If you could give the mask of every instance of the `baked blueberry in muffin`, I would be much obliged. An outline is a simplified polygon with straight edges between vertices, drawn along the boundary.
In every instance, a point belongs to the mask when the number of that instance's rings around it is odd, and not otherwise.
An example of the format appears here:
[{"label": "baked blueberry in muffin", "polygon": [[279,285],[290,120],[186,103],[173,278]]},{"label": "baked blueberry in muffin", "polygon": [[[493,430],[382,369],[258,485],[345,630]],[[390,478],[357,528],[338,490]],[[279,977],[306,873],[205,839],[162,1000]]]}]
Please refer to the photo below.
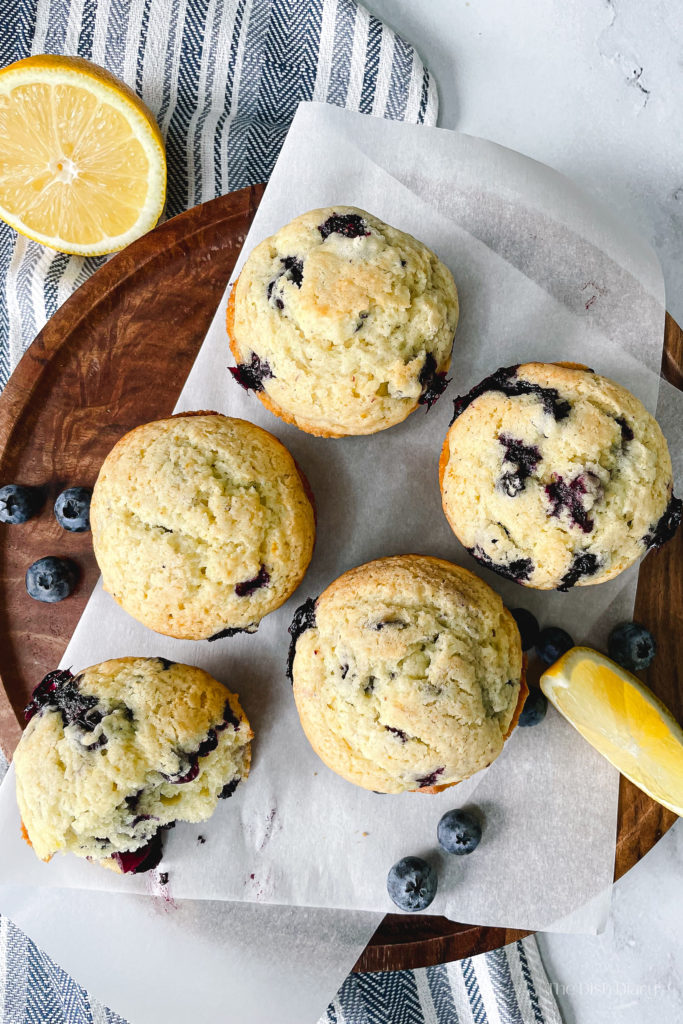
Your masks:
[{"label": "baked blueberry in muffin", "polygon": [[444,511],[456,536],[481,564],[505,577],[534,588],[564,590],[611,580],[650,548],[659,546],[672,536],[681,520],[681,501],[672,495],[672,467],[667,445],[658,424],[638,399],[618,384],[589,370],[561,364],[534,363],[501,368],[454,402],[454,418],[440,457],[440,478]]},{"label": "baked blueberry in muffin", "polygon": [[73,676],[69,670],[52,671],[37,687],[25,714],[28,723],[15,753],[17,797],[24,827],[37,856],[45,861],[58,852],[70,852],[123,872],[140,872],[155,867],[161,857],[161,831],[179,820],[198,822],[211,817],[218,800],[248,775],[252,732],[236,696],[201,669],[158,658],[124,658],[104,662]]},{"label": "baked blueberry in muffin", "polygon": [[244,420],[209,413],[185,414],[143,425],[123,436],[106,459],[96,482],[91,509],[93,544],[105,587],[128,613],[159,633],[181,638],[213,640],[255,630],[263,616],[281,605],[299,585],[311,558],[315,533],[315,518],[309,486],[288,450],[273,435]]},{"label": "baked blueberry in muffin", "polygon": [[458,310],[457,292],[451,273],[424,244],[361,210],[343,206],[311,211],[295,219],[252,251],[230,296],[227,324],[231,348],[237,364],[230,372],[243,387],[253,390],[266,407],[285,420],[313,434],[332,436],[372,433],[400,422],[421,403],[430,408],[446,387]]},{"label": "baked blueberry in muffin", "polygon": [[517,720],[526,692],[520,636],[514,620],[496,593],[475,575],[444,560],[414,555],[380,559],[347,572],[330,585],[318,599],[299,608],[292,625],[289,667],[298,714],[308,741],[327,766],[352,783],[375,792],[435,791],[469,777],[497,757]]}]

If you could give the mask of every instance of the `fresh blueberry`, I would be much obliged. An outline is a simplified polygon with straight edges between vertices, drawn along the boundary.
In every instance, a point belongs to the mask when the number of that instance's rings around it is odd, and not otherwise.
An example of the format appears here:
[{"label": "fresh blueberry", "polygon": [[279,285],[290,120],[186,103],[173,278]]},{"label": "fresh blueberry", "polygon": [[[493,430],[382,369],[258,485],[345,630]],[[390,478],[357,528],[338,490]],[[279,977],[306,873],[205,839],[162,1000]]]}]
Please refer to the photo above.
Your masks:
[{"label": "fresh blueberry", "polygon": [[92,489],[83,487],[74,487],[63,491],[57,498],[54,505],[54,513],[59,525],[69,532],[84,532],[90,529],[90,506],[92,494]]},{"label": "fresh blueberry", "polygon": [[78,578],[78,569],[71,560],[49,556],[40,559],[31,565],[27,570],[25,580],[27,593],[34,599],[48,603],[56,603],[68,597],[74,589]]},{"label": "fresh blueberry", "polygon": [[530,689],[519,718],[518,725],[524,727],[529,727],[537,725],[544,719],[547,709],[547,699],[541,690],[537,688]]},{"label": "fresh blueberry", "polygon": [[437,828],[437,839],[442,848],[448,852],[459,855],[465,855],[474,851],[480,842],[482,834],[481,824],[472,814],[462,810],[454,809],[444,814],[439,821]]},{"label": "fresh blueberry", "polygon": [[538,621],[534,615],[526,609],[522,608],[511,609],[511,613],[519,629],[523,652],[531,649],[537,642],[540,630]]},{"label": "fresh blueberry", "polygon": [[387,890],[391,899],[400,909],[411,912],[418,912],[424,910],[432,903],[437,891],[437,874],[433,867],[421,858],[409,856],[403,858],[393,865],[387,876]]},{"label": "fresh blueberry", "polygon": [[566,631],[559,627],[550,626],[541,630],[536,645],[536,652],[540,660],[549,666],[555,662],[574,645],[573,639]]},{"label": "fresh blueberry", "polygon": [[9,484],[0,488],[0,522],[14,525],[24,523],[33,517],[39,510],[42,504],[42,495],[40,490],[36,488],[13,484]]},{"label": "fresh blueberry", "polygon": [[620,665],[630,671],[638,671],[648,668],[653,660],[656,653],[656,642],[651,633],[641,624],[634,622],[628,622],[616,626],[611,632],[608,639],[608,652],[610,657]]}]

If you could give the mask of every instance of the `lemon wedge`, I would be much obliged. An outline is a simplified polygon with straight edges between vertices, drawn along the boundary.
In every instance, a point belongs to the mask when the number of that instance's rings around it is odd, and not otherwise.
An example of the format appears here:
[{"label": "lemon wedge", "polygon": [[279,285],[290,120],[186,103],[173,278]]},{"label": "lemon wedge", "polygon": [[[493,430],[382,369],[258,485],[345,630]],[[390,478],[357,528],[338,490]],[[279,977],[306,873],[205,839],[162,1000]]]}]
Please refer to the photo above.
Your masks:
[{"label": "lemon wedge", "polygon": [[103,254],[120,249],[152,228],[162,213],[166,188],[166,164],[163,141],[151,112],[128,87],[105,70],[81,58],[41,55],[20,60],[0,71],[0,217],[19,232],[58,251],[89,256]]},{"label": "lemon wedge", "polygon": [[547,698],[590,744],[604,756],[629,780],[655,800],[679,815],[683,815],[683,731],[669,711],[641,681],[605,656],[589,648],[575,646],[541,675],[540,685]]}]

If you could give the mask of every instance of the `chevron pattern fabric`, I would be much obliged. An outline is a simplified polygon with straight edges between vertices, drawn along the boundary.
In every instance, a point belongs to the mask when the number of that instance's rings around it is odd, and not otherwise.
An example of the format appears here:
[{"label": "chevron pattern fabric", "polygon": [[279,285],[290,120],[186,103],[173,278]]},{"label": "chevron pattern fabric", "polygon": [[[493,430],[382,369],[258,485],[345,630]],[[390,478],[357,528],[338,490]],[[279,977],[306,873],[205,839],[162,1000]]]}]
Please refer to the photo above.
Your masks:
[{"label": "chevron pattern fabric", "polygon": [[318,1024],[562,1024],[550,984],[543,968],[535,939],[531,936],[497,951],[449,964],[412,971],[350,975]]},{"label": "chevron pattern fabric", "polygon": [[[167,145],[168,189],[166,217],[233,190],[268,179],[297,106],[301,100],[318,100],[387,118],[430,124],[436,122],[437,98],[434,81],[413,48],[353,0],[0,0],[0,67],[37,52],[76,54],[102,65],[127,82],[142,97],[156,116]],[[50,251],[16,233],[0,221],[0,389],[20,357],[55,309],[107,258],[70,257]]]},{"label": "chevron pattern fabric", "polygon": [[[528,938],[498,951],[458,962],[419,970],[349,976],[318,1024],[561,1024],[559,1013],[533,938]],[[6,918],[0,918],[0,1020],[5,1024],[127,1024],[123,1018],[103,1005],[71,978]]]}]

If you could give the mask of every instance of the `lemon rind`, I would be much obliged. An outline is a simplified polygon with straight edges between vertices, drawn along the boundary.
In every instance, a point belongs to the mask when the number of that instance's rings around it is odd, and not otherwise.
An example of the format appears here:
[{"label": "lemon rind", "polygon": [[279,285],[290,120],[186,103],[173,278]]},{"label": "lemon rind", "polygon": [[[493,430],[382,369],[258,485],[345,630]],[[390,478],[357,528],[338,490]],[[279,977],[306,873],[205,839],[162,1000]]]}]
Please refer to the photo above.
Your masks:
[{"label": "lemon rind", "polygon": [[557,680],[563,676],[570,678],[574,664],[580,657],[612,667],[620,677],[627,677],[629,683],[651,707],[655,710],[666,725],[671,735],[680,745],[683,753],[683,730],[670,711],[656,695],[638,678],[607,657],[587,647],[574,647],[563,656],[543,673],[540,680],[540,685],[543,692],[558,712],[580,735],[618,771],[634,785],[652,799],[674,813],[683,817],[683,803],[677,804],[668,799],[654,794],[648,786],[630,772],[624,769],[613,759],[593,744],[580,726],[575,723],[556,702],[554,698],[557,688]]},{"label": "lemon rind", "polygon": [[[129,87],[106,72],[86,62],[73,66],[63,65],[40,57],[27,59],[0,71],[0,95],[7,93],[18,85],[49,80],[51,84],[68,84],[86,88],[100,100],[107,103],[127,118],[134,137],[142,146],[150,164],[147,195],[154,201],[145,202],[135,223],[125,232],[116,236],[103,236],[99,243],[88,245],[78,245],[56,236],[45,235],[27,226],[19,216],[0,205],[0,218],[24,236],[49,248],[72,255],[89,256],[105,255],[122,249],[155,226],[162,214],[166,197],[166,159],[161,134],[151,112]],[[76,58],[65,58],[72,63]]]}]

